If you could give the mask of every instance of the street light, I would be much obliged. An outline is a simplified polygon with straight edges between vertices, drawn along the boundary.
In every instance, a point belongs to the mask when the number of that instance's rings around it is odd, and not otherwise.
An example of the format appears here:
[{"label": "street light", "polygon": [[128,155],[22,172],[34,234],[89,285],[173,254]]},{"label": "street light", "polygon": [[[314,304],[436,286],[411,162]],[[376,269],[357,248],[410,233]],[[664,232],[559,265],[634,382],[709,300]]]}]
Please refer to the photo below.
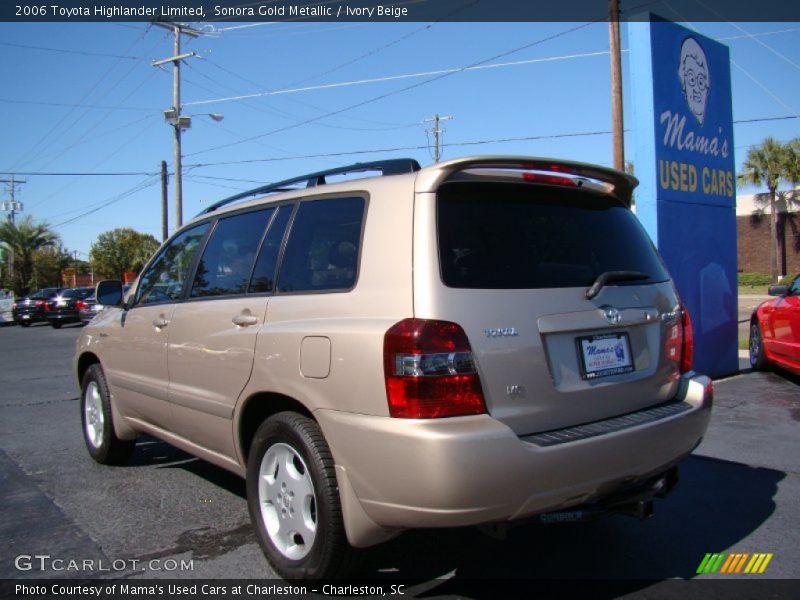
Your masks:
[{"label": "street light", "polygon": [[220,122],[224,119],[224,115],[217,113],[203,113],[188,115],[179,115],[175,109],[176,108],[168,108],[164,113],[165,121],[170,125],[174,127],[179,127],[182,131],[191,128],[191,118],[198,116],[207,116],[216,122]]},{"label": "street light", "polygon": [[181,132],[191,128],[191,121],[193,116],[207,116],[216,122],[220,122],[224,119],[224,115],[217,113],[201,113],[193,115],[181,115],[179,106],[174,106],[163,111],[165,122],[174,128],[174,151],[175,173],[175,196],[176,227],[179,228],[182,224],[182,175],[181,152]]}]

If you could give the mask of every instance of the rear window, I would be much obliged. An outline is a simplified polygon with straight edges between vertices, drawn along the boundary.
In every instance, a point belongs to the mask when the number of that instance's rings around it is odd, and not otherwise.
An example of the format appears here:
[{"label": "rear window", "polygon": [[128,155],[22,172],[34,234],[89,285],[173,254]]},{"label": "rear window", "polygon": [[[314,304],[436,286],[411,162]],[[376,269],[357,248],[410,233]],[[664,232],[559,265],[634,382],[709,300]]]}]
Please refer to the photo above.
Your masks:
[{"label": "rear window", "polygon": [[53,296],[58,292],[58,288],[44,288],[46,289],[41,289],[30,295],[29,298],[36,299],[45,298],[49,298]]},{"label": "rear window", "polygon": [[95,291],[91,288],[72,288],[62,292],[61,296],[65,298],[85,298],[91,294]]},{"label": "rear window", "polygon": [[649,279],[628,283],[637,285],[666,281],[669,277],[651,241],[633,214],[612,198],[584,190],[508,183],[453,182],[442,186],[438,192],[437,215],[441,272],[444,285],[457,288],[524,289],[590,286],[599,275],[607,271],[639,271],[650,275]]}]

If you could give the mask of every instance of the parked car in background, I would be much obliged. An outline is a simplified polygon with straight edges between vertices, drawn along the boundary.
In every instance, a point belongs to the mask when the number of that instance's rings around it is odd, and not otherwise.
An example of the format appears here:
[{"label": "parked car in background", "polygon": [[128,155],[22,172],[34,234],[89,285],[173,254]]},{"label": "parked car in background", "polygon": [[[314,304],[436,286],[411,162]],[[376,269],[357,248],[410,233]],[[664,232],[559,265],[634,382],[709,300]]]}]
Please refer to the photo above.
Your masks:
[{"label": "parked car in background", "polygon": [[32,323],[45,321],[44,314],[45,306],[48,300],[59,293],[62,288],[53,287],[40,289],[29,295],[21,298],[14,303],[12,309],[14,320],[20,325],[26,327]]},{"label": "parked car in background", "polygon": [[94,292],[93,288],[85,287],[87,288],[68,288],[48,300],[44,306],[44,316],[53,328],[60,328],[63,324],[79,322],[80,320],[79,314],[80,306],[78,303],[82,301]]},{"label": "parked car in background", "polygon": [[800,375],[800,274],[788,285],[774,285],[769,287],[769,295],[775,297],[760,304],[754,311],[751,318],[749,348],[751,366],[758,370],[764,370],[772,366],[778,366]]},{"label": "parked car in background", "polygon": [[[92,294],[83,300],[78,302],[79,314],[80,321],[85,324],[91,321],[97,314],[105,309],[105,305],[99,304],[97,301],[93,290]],[[132,284],[125,284],[123,287],[123,296],[126,296]]]}]

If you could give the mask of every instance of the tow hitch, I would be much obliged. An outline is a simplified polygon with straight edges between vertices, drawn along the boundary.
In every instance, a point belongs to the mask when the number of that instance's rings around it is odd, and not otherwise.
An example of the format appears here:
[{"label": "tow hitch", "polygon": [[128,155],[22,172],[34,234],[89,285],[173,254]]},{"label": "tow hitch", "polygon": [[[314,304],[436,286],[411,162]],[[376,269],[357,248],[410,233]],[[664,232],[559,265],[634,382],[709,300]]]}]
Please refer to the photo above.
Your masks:
[{"label": "tow hitch", "polygon": [[674,466],[666,471],[641,483],[604,497],[598,501],[563,510],[543,513],[528,519],[485,524],[477,527],[485,534],[496,539],[503,540],[507,539],[507,532],[517,526],[523,526],[532,522],[543,524],[572,523],[585,522],[616,514],[623,514],[643,519],[651,517],[654,513],[653,499],[666,497],[678,484],[678,467]]},{"label": "tow hitch", "polygon": [[555,511],[541,514],[534,518],[539,522],[546,524],[576,522],[585,522],[613,514],[623,514],[646,520],[654,514],[654,507],[653,498],[658,497],[663,498],[669,494],[678,483],[678,469],[676,465],[660,475],[632,488],[606,497],[595,502],[560,511]]}]

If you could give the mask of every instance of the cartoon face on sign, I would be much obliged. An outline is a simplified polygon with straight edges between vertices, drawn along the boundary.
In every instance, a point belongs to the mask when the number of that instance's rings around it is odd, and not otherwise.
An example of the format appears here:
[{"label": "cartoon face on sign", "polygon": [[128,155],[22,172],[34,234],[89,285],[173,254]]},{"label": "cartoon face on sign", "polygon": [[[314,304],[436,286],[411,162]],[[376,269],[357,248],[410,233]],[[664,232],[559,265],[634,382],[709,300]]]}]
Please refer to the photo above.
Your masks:
[{"label": "cartoon face on sign", "polygon": [[710,86],[710,76],[705,53],[699,43],[693,37],[687,37],[681,46],[680,61],[678,69],[678,76],[681,82],[682,90],[690,110],[701,125],[704,121],[707,96]]}]

